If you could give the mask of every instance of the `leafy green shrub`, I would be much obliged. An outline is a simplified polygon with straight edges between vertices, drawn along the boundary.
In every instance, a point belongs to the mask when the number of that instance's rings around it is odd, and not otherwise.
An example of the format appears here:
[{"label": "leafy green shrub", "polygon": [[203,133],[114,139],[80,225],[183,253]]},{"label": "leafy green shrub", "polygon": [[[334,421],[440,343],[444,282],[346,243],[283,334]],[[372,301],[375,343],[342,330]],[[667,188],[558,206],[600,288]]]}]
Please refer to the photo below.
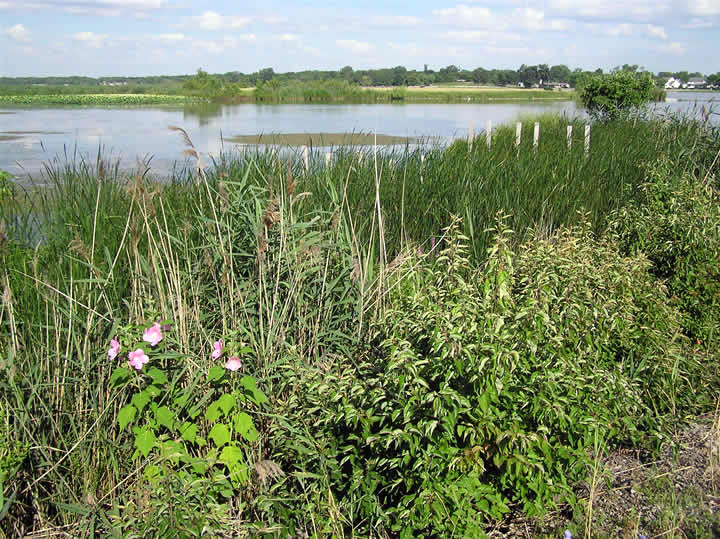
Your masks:
[{"label": "leafy green shrub", "polygon": [[612,214],[610,228],[618,234],[622,249],[629,254],[643,253],[653,264],[651,270],[655,276],[664,280],[675,303],[683,314],[683,328],[687,335],[707,349],[716,349],[720,339],[720,196],[713,184],[713,177],[696,178],[691,174],[677,172],[669,159],[663,159],[649,168],[647,180],[640,188],[637,200]]},{"label": "leafy green shrub", "polygon": [[580,87],[580,99],[592,117],[603,121],[615,119],[621,115],[636,109],[649,102],[653,96],[654,83],[649,73],[640,74],[622,70],[613,73],[593,76],[585,80]]},{"label": "leafy green shrub", "polygon": [[[303,428],[281,427],[269,436],[277,456],[306,479],[289,486],[291,492],[332,492],[339,512],[363,533],[474,535],[489,521],[500,519],[511,505],[518,505],[528,514],[538,514],[561,500],[573,501],[570,483],[584,476],[587,452],[597,438],[616,444],[658,440],[666,417],[676,412],[677,393],[690,392],[688,381],[696,381],[701,365],[685,356],[678,315],[668,303],[664,288],[650,277],[647,259],[621,257],[613,240],[595,240],[588,225],[562,230],[548,239],[534,238],[516,251],[511,250],[511,235],[500,223],[485,269],[475,271],[469,263],[464,238],[454,225],[434,266],[413,259],[399,271],[409,274],[393,291],[389,310],[373,326],[371,347],[355,361],[341,360],[320,366],[300,365],[287,384],[297,386],[283,408],[289,424],[296,422]],[[319,486],[308,486],[310,476],[319,478]]]}]

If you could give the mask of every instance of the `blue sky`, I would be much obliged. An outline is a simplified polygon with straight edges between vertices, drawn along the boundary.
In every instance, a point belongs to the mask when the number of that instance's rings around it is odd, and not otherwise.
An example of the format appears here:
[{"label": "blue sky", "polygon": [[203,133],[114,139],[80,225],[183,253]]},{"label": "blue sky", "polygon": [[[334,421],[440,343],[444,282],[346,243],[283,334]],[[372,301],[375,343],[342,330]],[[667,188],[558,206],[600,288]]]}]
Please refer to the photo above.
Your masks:
[{"label": "blue sky", "polygon": [[269,66],[280,72],[310,69],[338,69],[347,64],[356,69],[403,66],[422,70],[424,64],[435,70],[450,64],[471,69],[476,67],[516,69],[521,64],[566,64],[571,67],[608,69],[624,63],[638,64],[652,71],[699,71],[706,74],[720,71],[720,0],[591,0],[427,1],[367,0],[361,8],[357,2],[268,0],[261,2],[166,0],[0,0],[0,76],[84,75],[93,76],[175,74],[192,73],[199,67],[211,72],[241,71],[248,73]]}]

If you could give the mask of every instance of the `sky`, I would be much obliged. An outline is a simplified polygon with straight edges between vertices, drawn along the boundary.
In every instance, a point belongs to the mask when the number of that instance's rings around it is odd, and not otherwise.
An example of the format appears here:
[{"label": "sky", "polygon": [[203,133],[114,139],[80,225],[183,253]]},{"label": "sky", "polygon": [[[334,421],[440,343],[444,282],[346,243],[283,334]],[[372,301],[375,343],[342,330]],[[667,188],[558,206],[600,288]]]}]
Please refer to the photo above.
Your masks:
[{"label": "sky", "polygon": [[0,0],[0,76],[84,75],[88,76],[190,74],[201,68],[214,74],[237,70],[248,74],[269,66],[278,72],[312,69],[339,69],[347,64],[356,69],[402,66],[422,70],[425,64],[434,70],[452,64],[464,69],[487,68],[517,69],[521,64],[567,64],[570,68],[607,69],[624,64],[637,64],[653,72],[686,70],[708,74],[720,71],[720,0],[488,0],[482,1],[368,0],[361,2],[267,0],[263,1],[117,0]]}]

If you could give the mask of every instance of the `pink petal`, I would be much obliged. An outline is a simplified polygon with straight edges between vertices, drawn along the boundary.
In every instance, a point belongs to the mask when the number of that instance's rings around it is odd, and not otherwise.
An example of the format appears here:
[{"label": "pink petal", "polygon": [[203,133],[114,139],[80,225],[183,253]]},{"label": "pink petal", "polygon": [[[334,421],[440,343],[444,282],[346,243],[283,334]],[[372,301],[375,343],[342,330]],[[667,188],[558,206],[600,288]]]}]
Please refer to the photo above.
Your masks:
[{"label": "pink petal", "polygon": [[242,367],[242,363],[240,359],[236,356],[232,356],[234,357],[229,358],[225,365],[225,368],[231,371],[235,371],[241,368]]}]

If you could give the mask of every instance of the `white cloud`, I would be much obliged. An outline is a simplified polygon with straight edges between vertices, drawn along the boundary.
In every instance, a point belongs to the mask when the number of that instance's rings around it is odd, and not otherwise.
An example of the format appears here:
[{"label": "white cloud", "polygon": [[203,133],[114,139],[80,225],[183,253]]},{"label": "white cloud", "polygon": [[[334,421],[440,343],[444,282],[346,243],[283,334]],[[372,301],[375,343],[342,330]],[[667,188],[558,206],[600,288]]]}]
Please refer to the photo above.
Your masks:
[{"label": "white cloud", "polygon": [[83,32],[79,32],[72,35],[72,39],[76,41],[85,43],[92,47],[99,47],[103,45],[108,36],[105,34],[98,34],[91,31],[85,31]]},{"label": "white cloud", "polygon": [[0,1],[0,9],[11,9],[21,11],[50,11],[55,10],[73,14],[95,16],[105,16],[114,17],[128,15],[140,18],[146,17],[150,11],[163,9],[169,7],[168,0],[53,0],[35,1],[15,2]]},{"label": "white cloud", "polygon": [[379,26],[391,26],[395,27],[402,26],[415,26],[421,24],[421,19],[414,16],[397,15],[397,16],[384,15],[382,16],[374,16],[370,18],[370,23]]},{"label": "white cloud", "polygon": [[353,40],[336,40],[336,44],[340,47],[351,52],[358,54],[365,54],[371,52],[374,48],[370,43],[361,41]]},{"label": "white cloud", "polygon": [[277,36],[277,40],[288,42],[295,42],[299,40],[299,37],[294,34],[287,33]]},{"label": "white cloud", "polygon": [[668,38],[667,34],[664,27],[660,26],[656,26],[651,24],[647,24],[646,28],[648,36],[655,38],[659,38],[665,40]]},{"label": "white cloud", "polygon": [[693,18],[687,23],[680,25],[680,28],[687,29],[703,29],[710,28],[714,26],[713,22],[707,19]]},{"label": "white cloud", "polygon": [[190,43],[193,48],[202,52],[217,54],[227,51],[233,51],[248,43],[256,40],[256,34],[242,34],[244,35],[229,36],[225,36],[221,38],[213,40],[199,40],[193,39]]},{"label": "white cloud", "polygon": [[12,39],[16,41],[23,42],[30,42],[30,37],[29,33],[22,24],[17,24],[7,29],[4,33]]},{"label": "white cloud", "polygon": [[568,14],[572,16],[607,19],[620,18],[654,18],[670,10],[670,0],[634,0],[630,2],[623,0],[549,0],[547,6],[550,11]]},{"label": "white cloud", "polygon": [[690,0],[688,3],[688,11],[694,15],[703,15],[707,16],[720,15],[720,0]]},{"label": "white cloud", "polygon": [[181,33],[169,33],[167,34],[163,34],[155,35],[151,36],[151,40],[152,39],[166,43],[177,43],[183,41],[187,39],[185,35]]},{"label": "white cloud", "polygon": [[464,26],[472,26],[489,27],[495,22],[490,10],[484,7],[469,6],[464,4],[459,4],[452,8],[441,9],[433,10],[433,15],[440,17]]},{"label": "white cloud", "polygon": [[231,15],[225,16],[219,14],[213,11],[206,11],[200,16],[187,17],[182,25],[183,27],[207,30],[234,29],[244,28],[251,22],[251,18]]},{"label": "white cloud", "polygon": [[671,42],[670,44],[664,45],[659,46],[657,50],[663,53],[675,55],[682,55],[686,52],[686,48],[681,43],[677,42]]}]

